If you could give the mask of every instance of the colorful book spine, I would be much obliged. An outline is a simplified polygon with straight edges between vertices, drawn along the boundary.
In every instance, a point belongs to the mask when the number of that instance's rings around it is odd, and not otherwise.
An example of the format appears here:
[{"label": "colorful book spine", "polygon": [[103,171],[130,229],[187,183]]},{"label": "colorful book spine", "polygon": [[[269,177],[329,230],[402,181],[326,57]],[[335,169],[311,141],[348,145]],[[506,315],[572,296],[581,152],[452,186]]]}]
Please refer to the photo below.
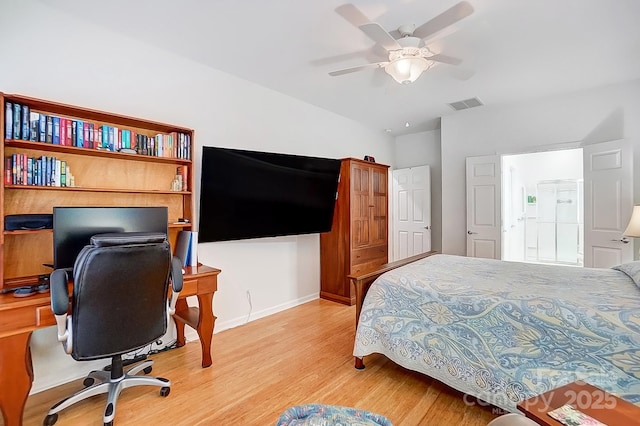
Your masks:
[{"label": "colorful book spine", "polygon": [[45,142],[48,143],[53,143],[53,116],[47,116],[46,127],[46,137]]},{"label": "colorful book spine", "polygon": [[29,106],[23,104],[22,108],[21,121],[21,140],[29,140],[30,136],[30,125],[29,121],[30,115],[30,110]]},{"label": "colorful book spine", "polygon": [[101,148],[105,150],[109,150],[108,126],[102,124],[99,131],[101,143]]},{"label": "colorful book spine", "polygon": [[17,183],[18,161],[18,154],[14,153],[13,155],[12,153],[11,172],[11,183],[14,185],[18,184]]},{"label": "colorful book spine", "polygon": [[78,147],[84,147],[84,122],[80,120],[76,120],[76,135],[75,146]]},{"label": "colorful book spine", "polygon": [[34,185],[33,180],[34,172],[33,168],[34,158],[30,157],[28,158],[27,159],[27,180],[26,184],[29,185]]},{"label": "colorful book spine", "polygon": [[46,128],[47,116],[44,114],[40,114],[39,116],[39,120],[38,141],[40,142],[46,142]]},{"label": "colorful book spine", "polygon": [[127,149],[131,149],[131,131],[129,130],[123,130],[123,147]]},{"label": "colorful book spine", "polygon": [[158,134],[157,136],[156,134],[156,147],[157,147],[156,151],[156,155],[159,157],[163,157],[164,138],[162,134]]},{"label": "colorful book spine", "polygon": [[65,145],[69,146],[73,146],[73,129],[72,131],[73,125],[73,120],[69,119],[66,119],[66,141]]},{"label": "colorful book spine", "polygon": [[114,138],[114,128],[110,126],[108,126],[108,147],[109,151],[115,151]]},{"label": "colorful book spine", "polygon": [[83,126],[83,145],[81,145],[85,148],[90,148],[89,128],[89,124],[91,124],[85,122]]},{"label": "colorful book spine", "polygon": [[55,166],[55,170],[53,182],[53,186],[60,187],[61,185],[61,160],[55,158],[55,163],[54,161]]},{"label": "colorful book spine", "polygon": [[4,184],[7,185],[11,185],[12,181],[11,177],[12,173],[12,162],[11,157],[6,156],[8,157],[5,157],[4,178]]},{"label": "colorful book spine", "polygon": [[67,171],[66,161],[62,160],[60,164],[60,186],[62,187],[66,187],[66,169]]},{"label": "colorful book spine", "polygon": [[95,147],[95,136],[94,127],[95,129],[94,123],[89,123],[88,135],[89,137],[89,148],[94,149]]},{"label": "colorful book spine", "polygon": [[9,140],[13,138],[13,104],[10,102],[6,102],[5,105],[5,139]]},{"label": "colorful book spine", "polygon": [[27,186],[28,182],[28,155],[26,154],[22,154],[22,184]]},{"label": "colorful book spine", "polygon": [[22,110],[21,105],[14,103],[13,106],[13,139],[16,140],[21,139],[21,114]]},{"label": "colorful book spine", "polygon": [[29,122],[30,130],[30,136],[29,140],[32,141],[39,141],[39,120],[40,114],[36,112],[30,112]]},{"label": "colorful book spine", "polygon": [[59,144],[62,145],[67,145],[66,134],[67,136],[67,119],[65,118],[60,118],[59,121]]},{"label": "colorful book spine", "polygon": [[94,147],[98,149],[100,149],[103,147],[102,130],[102,126],[95,128],[95,140]]},{"label": "colorful book spine", "polygon": [[53,130],[52,131],[52,143],[56,145],[60,145],[60,118],[56,116],[53,116],[52,119]]},{"label": "colorful book spine", "polygon": [[44,173],[43,158],[44,157],[39,157],[36,162],[37,168],[37,178],[36,185],[41,186],[43,185],[43,179],[42,177]]}]

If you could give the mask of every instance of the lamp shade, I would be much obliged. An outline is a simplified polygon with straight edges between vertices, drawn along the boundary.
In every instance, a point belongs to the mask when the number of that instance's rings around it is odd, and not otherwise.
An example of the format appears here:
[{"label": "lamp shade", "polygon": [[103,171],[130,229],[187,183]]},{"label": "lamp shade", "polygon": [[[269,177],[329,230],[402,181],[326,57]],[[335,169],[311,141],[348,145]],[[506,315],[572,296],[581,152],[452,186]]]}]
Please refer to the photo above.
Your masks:
[{"label": "lamp shade", "polygon": [[623,234],[624,235],[630,237],[640,237],[640,205],[634,206],[634,207],[634,208],[628,225]]},{"label": "lamp shade", "polygon": [[406,56],[393,60],[383,67],[387,73],[393,77],[396,82],[403,84],[407,84],[415,81],[425,70],[429,68],[432,62],[422,57],[416,56]]}]

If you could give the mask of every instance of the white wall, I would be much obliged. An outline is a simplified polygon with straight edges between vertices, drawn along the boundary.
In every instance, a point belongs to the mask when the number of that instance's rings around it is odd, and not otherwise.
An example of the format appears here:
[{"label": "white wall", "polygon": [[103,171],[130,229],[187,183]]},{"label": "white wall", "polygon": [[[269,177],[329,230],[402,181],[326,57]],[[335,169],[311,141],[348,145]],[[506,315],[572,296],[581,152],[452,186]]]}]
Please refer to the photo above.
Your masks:
[{"label": "white wall", "polygon": [[532,153],[519,155],[507,156],[511,161],[511,165],[517,169],[526,187],[535,186],[539,181],[548,180],[577,179],[583,178],[583,158],[581,149],[565,149],[567,150],[549,151]]},{"label": "white wall", "polygon": [[[423,165],[429,165],[431,174],[431,190],[432,250],[441,251],[442,245],[442,200],[440,130],[434,130],[395,137],[395,166],[391,169],[399,169],[413,167]],[[394,241],[391,237],[389,241]],[[390,221],[394,220],[390,217]]]},{"label": "white wall", "polygon": [[[195,177],[199,183],[201,147],[207,145],[336,158],[374,156],[379,163],[392,164],[393,145],[391,137],[324,110],[172,54],[105,30],[92,22],[90,15],[81,21],[33,0],[4,0],[0,17],[0,90],[180,125],[195,129],[196,154]],[[199,261],[220,268],[219,289],[214,298],[214,311],[217,317],[216,332],[318,297],[319,291],[319,236],[311,235],[222,243],[208,243],[199,245]],[[34,332],[32,343],[35,378],[32,393],[84,375],[93,366],[72,361],[56,342],[53,327]],[[251,314],[246,292],[251,294],[252,309]],[[100,13],[100,2],[95,2],[95,13]],[[199,197],[199,185],[196,185],[195,198]]]},{"label": "white wall", "polygon": [[[634,164],[640,164],[640,80],[535,101],[523,104],[495,107],[486,106],[460,111],[441,118],[442,176],[442,217],[443,253],[466,255],[465,158],[471,156],[530,152],[546,146],[583,141],[585,144],[625,138],[631,140],[634,146]],[[640,172],[634,175],[634,190],[636,202],[640,201]]]}]

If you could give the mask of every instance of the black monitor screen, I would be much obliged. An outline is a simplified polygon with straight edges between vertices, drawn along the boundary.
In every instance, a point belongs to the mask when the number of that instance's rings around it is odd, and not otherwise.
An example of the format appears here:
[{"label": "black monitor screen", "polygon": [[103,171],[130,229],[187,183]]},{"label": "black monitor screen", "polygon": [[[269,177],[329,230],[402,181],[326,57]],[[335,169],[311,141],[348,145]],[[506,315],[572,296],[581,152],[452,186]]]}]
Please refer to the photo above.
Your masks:
[{"label": "black monitor screen", "polygon": [[167,234],[168,230],[168,207],[53,207],[53,236],[54,268],[72,268],[77,256],[84,246],[89,244],[91,236],[102,233],[117,232],[159,232]]}]

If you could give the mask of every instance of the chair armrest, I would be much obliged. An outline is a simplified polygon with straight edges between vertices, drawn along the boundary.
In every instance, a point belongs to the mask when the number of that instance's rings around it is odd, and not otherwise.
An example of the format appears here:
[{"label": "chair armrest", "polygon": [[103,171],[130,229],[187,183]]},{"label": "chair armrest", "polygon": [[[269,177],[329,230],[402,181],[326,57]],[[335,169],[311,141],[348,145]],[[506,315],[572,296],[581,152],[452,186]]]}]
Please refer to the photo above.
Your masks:
[{"label": "chair armrest", "polygon": [[171,271],[170,275],[172,287],[172,293],[168,309],[169,315],[173,315],[175,313],[175,309],[179,294],[182,289],[183,285],[182,262],[180,258],[174,255],[171,260]]},{"label": "chair armrest", "polygon": [[69,307],[68,274],[73,268],[59,269],[53,271],[50,275],[50,291],[51,307],[56,319],[57,329],[57,335],[58,341],[62,343],[66,353],[70,354],[72,350],[71,332],[67,323],[67,314]]},{"label": "chair armrest", "polygon": [[56,269],[50,275],[50,284],[51,306],[52,310],[55,315],[62,315],[67,313],[69,306],[68,277],[68,269]]},{"label": "chair armrest", "polygon": [[182,289],[183,285],[182,262],[179,257],[173,256],[171,260],[171,272],[172,292],[179,293]]}]

